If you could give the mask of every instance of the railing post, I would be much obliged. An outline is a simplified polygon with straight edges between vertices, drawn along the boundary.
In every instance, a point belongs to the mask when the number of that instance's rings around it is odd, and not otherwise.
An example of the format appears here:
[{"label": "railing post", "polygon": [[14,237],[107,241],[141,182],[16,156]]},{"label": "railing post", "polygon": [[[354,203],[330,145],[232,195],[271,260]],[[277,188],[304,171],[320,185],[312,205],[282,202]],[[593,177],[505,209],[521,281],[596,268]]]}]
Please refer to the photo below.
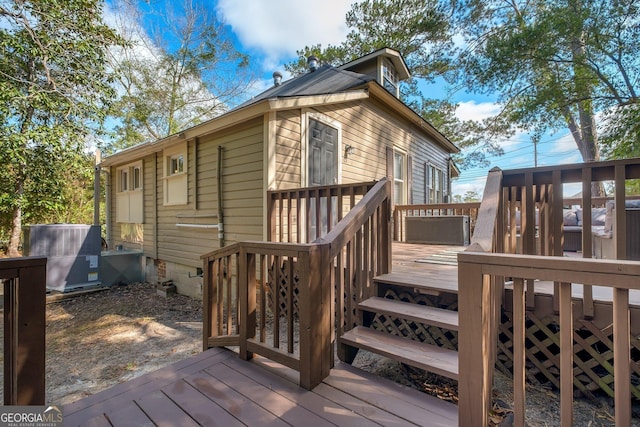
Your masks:
[{"label": "railing post", "polygon": [[491,406],[495,344],[492,339],[491,328],[495,327],[492,321],[492,297],[490,281],[488,276],[483,276],[480,264],[465,263],[462,258],[465,254],[459,254],[458,266],[459,298],[459,415],[459,426],[487,426],[489,413]]},{"label": "railing post", "polygon": [[215,293],[211,290],[213,274],[213,261],[206,257],[203,262],[203,339],[203,351],[209,350],[209,337],[211,337],[214,329],[213,322],[217,313],[214,313],[213,300]]},{"label": "railing post", "polygon": [[[239,357],[244,360],[248,360],[252,358],[253,354],[247,350],[247,340],[255,337],[256,321],[256,255],[252,253],[247,253],[246,249],[242,248],[238,256],[237,262],[239,267],[238,282],[239,301],[238,312],[238,317],[240,341],[239,350]],[[227,316],[231,316],[231,310],[229,307]]]},{"label": "railing post", "polygon": [[329,374],[333,356],[331,345],[331,311],[333,307],[331,300],[331,271],[329,267],[329,256],[330,244],[313,245],[307,253],[300,253],[301,275],[299,300],[300,340],[300,386],[310,390],[322,382]]},{"label": "railing post", "polygon": [[[0,266],[0,279],[6,279],[4,284],[4,405],[45,405],[45,331],[46,291],[46,258],[19,259],[20,265],[4,271]],[[10,262],[19,260],[6,260]]]},{"label": "railing post", "polygon": [[388,197],[382,202],[382,208],[380,250],[381,268],[379,273],[382,274],[388,273],[392,271],[392,225],[391,218],[392,214],[391,183],[387,182],[385,187],[386,193]]}]

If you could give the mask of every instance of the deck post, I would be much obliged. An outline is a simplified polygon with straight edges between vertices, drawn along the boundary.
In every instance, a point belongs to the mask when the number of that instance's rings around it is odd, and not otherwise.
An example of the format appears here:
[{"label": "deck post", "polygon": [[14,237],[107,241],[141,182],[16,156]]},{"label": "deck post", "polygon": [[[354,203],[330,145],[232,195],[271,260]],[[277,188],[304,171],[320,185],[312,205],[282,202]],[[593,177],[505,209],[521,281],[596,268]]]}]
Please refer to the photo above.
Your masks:
[{"label": "deck post", "polygon": [[332,308],[331,299],[331,271],[329,267],[329,252],[330,246],[322,244],[312,246],[307,254],[301,254],[302,265],[309,266],[305,273],[300,275],[306,279],[300,283],[299,305],[300,327],[300,386],[308,390],[312,389],[319,384],[329,375],[332,361],[331,334],[331,317],[330,312]]},{"label": "deck post", "polygon": [[256,255],[253,253],[248,253],[245,249],[241,249],[238,259],[239,273],[238,278],[239,290],[239,301],[238,314],[240,342],[239,349],[239,357],[244,360],[248,360],[252,358],[254,354],[247,350],[247,340],[255,338],[256,322]]},{"label": "deck post", "polygon": [[4,283],[4,405],[45,405],[45,334],[46,290],[46,258],[4,259],[0,266],[0,279],[6,279]]},{"label": "deck post", "polygon": [[492,303],[491,282],[488,276],[483,276],[480,264],[464,263],[464,253],[460,253],[458,261],[459,304],[459,426],[487,426],[489,412],[491,408],[491,401],[493,381],[493,357],[494,353],[491,330],[493,326],[491,307]]}]

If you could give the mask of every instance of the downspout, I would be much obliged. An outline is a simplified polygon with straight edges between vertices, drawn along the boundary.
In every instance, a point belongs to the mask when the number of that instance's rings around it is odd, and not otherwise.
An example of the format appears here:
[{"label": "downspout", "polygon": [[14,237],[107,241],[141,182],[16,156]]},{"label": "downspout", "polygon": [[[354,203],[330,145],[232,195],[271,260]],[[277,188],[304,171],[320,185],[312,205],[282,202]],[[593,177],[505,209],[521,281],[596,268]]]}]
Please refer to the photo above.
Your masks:
[{"label": "downspout", "polygon": [[100,183],[101,173],[106,174],[105,185],[105,231],[107,246],[108,249],[111,245],[111,223],[110,225],[111,214],[110,210],[111,204],[110,198],[111,194],[111,184],[110,180],[111,176],[109,170],[103,170],[101,167],[101,153],[98,149],[95,154],[94,181],[94,217],[93,221],[94,225],[101,226],[100,221],[100,200],[101,202],[100,192],[101,188]]},{"label": "downspout", "polygon": [[93,199],[94,203],[93,210],[93,225],[100,226],[100,174],[101,166],[100,168],[101,158],[101,154],[100,150],[96,150],[95,155],[94,178],[94,194]]},{"label": "downspout", "polygon": [[112,190],[110,169],[104,170],[100,171],[106,175],[105,192],[105,230],[107,244],[107,248],[110,248],[112,244],[112,238],[111,215],[111,194]]},{"label": "downspout", "polygon": [[218,219],[218,231],[219,247],[225,247],[224,236],[224,228],[223,224],[224,220],[223,211],[223,202],[222,179],[222,167],[223,149],[222,145],[219,144],[217,154],[217,195],[218,213],[217,211]]}]

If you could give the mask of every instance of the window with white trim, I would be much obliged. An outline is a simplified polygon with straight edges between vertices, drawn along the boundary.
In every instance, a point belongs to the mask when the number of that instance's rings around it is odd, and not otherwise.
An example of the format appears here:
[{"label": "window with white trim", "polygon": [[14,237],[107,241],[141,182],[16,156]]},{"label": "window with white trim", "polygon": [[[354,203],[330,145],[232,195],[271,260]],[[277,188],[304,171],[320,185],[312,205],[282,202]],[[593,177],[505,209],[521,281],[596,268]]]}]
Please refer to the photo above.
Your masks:
[{"label": "window with white trim", "polygon": [[399,89],[398,91],[399,83],[399,79],[398,74],[395,68],[392,64],[388,59],[384,59],[382,66],[382,82],[385,89],[386,89],[395,96],[399,98]]},{"label": "window with white trim", "polygon": [[394,204],[398,205],[402,205],[406,203],[406,182],[407,178],[406,171],[406,156],[404,153],[394,150]]},{"label": "window with white trim", "polygon": [[443,203],[444,197],[444,174],[443,170],[436,167],[432,165],[428,165],[427,170],[427,186],[429,198],[428,199],[428,203]]},{"label": "window with white trim", "polygon": [[116,222],[123,223],[132,223],[139,224],[143,223],[143,184],[142,161],[129,164],[117,168],[116,197]]},{"label": "window with white trim", "polygon": [[174,205],[187,204],[188,187],[187,172],[187,143],[185,142],[165,150],[163,154],[164,164],[164,205]]}]

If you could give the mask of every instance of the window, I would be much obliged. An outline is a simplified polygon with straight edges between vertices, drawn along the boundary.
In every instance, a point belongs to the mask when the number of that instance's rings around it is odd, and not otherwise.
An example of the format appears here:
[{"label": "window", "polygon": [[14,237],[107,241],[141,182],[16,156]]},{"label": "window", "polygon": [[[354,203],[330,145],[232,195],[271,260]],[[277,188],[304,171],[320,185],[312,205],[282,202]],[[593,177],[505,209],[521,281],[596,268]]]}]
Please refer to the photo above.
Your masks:
[{"label": "window", "polygon": [[394,150],[394,204],[399,205],[405,204],[406,188],[406,156],[402,153]]},{"label": "window", "polygon": [[174,205],[187,204],[188,185],[187,174],[187,143],[185,142],[164,151],[163,155],[165,168],[164,173],[164,205]]},{"label": "window", "polygon": [[399,98],[398,84],[399,86],[399,78],[397,72],[389,60],[385,59],[383,63],[382,69],[383,85],[387,90],[395,96]]},{"label": "window", "polygon": [[116,221],[120,223],[132,223],[139,224],[143,223],[143,186],[142,161],[130,164],[118,168],[116,177],[118,181],[116,185],[117,190],[116,195]]},{"label": "window", "polygon": [[141,166],[134,166],[133,169],[133,190],[141,190],[142,188],[142,170]]},{"label": "window", "polygon": [[428,203],[443,203],[444,183],[444,174],[442,170],[438,168],[428,164],[427,171],[427,180],[428,199]]},{"label": "window", "polygon": [[129,169],[130,168],[126,167],[120,170],[120,192],[124,192],[128,191],[129,185]]},{"label": "window", "polygon": [[171,157],[170,156],[169,163],[168,175],[174,175],[185,172],[184,171],[184,156],[183,154],[179,154]]}]

